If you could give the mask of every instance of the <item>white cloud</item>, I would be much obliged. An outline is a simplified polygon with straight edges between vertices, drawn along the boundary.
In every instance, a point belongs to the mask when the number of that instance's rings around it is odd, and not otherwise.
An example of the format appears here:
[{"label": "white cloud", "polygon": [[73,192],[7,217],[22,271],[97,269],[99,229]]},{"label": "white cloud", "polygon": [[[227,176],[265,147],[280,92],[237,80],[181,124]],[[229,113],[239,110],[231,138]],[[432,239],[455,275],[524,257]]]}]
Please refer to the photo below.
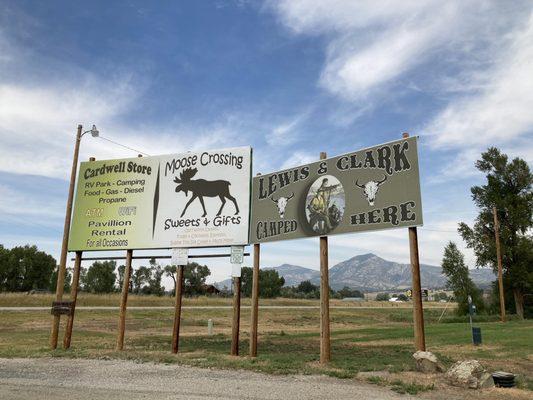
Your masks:
[{"label": "white cloud", "polygon": [[301,125],[305,120],[309,114],[309,111],[306,111],[274,127],[271,131],[266,137],[266,141],[269,145],[282,146],[287,146],[293,143],[298,140],[299,133],[298,130]]},{"label": "white cloud", "polygon": [[533,75],[532,71],[533,61],[533,14],[531,14],[527,25],[518,29],[509,36],[510,47],[504,53],[499,55],[498,61],[494,67],[488,70],[479,71],[478,81],[485,82],[481,88],[453,101],[428,124],[424,131],[433,135],[433,145],[439,147],[474,146],[505,143],[519,136],[526,134],[533,134]]},{"label": "white cloud", "polygon": [[280,168],[281,169],[286,169],[299,166],[305,164],[317,161],[319,159],[318,155],[314,155],[308,152],[300,151],[294,151],[291,156],[284,161]]}]

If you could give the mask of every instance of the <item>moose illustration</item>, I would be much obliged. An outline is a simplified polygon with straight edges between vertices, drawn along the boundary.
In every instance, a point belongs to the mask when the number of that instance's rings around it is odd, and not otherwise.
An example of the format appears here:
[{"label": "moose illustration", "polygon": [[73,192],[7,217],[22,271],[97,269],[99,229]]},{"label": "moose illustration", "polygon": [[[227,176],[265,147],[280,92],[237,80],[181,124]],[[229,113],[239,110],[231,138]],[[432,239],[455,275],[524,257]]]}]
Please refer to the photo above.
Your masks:
[{"label": "moose illustration", "polygon": [[367,182],[366,184],[362,185],[358,183],[358,180],[356,180],[355,185],[360,188],[363,189],[363,193],[367,200],[370,206],[373,206],[375,201],[376,196],[379,189],[379,186],[384,183],[387,179],[388,178],[385,174],[383,179],[379,181],[374,181],[372,180]]},{"label": "moose illustration", "polygon": [[236,199],[230,194],[229,190],[230,182],[223,180],[208,181],[203,179],[191,180],[198,172],[197,168],[188,168],[180,173],[180,177],[175,177],[174,182],[178,185],[175,190],[177,192],[183,191],[187,197],[188,191],[192,191],[192,198],[187,203],[180,217],[183,217],[190,204],[197,198],[199,198],[204,213],[202,217],[207,215],[206,209],[204,203],[203,197],[219,197],[222,203],[217,215],[218,217],[220,215],[226,202],[226,198],[233,202],[236,210],[235,215],[239,214],[239,208]]}]

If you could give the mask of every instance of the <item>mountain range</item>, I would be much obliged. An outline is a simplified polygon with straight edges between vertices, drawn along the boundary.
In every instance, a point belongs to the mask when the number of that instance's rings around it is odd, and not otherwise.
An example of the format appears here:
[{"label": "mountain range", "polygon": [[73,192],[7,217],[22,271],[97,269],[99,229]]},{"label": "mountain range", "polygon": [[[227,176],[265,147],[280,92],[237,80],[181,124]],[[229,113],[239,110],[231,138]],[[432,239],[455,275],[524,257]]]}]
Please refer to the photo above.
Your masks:
[{"label": "mountain range", "polygon": [[[378,291],[406,289],[411,287],[411,264],[403,264],[386,260],[370,253],[356,256],[335,265],[329,269],[329,281],[332,289],[339,290],[345,286],[364,291]],[[306,267],[288,264],[283,264],[274,268],[285,280],[285,286],[297,286],[301,281],[309,280],[317,286],[320,282],[320,272]],[[446,283],[446,278],[443,274],[440,266],[420,264],[422,287],[427,289],[444,288]],[[475,269],[469,271],[472,279],[479,287],[487,287],[497,278],[491,269]],[[218,288],[231,287],[231,279],[215,283]]]}]

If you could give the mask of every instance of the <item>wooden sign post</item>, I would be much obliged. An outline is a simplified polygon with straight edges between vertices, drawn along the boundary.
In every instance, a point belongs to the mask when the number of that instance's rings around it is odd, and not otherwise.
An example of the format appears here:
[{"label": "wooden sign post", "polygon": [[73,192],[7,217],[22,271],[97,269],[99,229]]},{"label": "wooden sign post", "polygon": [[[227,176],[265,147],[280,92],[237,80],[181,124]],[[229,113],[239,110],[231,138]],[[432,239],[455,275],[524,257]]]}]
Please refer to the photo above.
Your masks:
[{"label": "wooden sign post", "polygon": [[132,265],[133,250],[126,250],[126,259],[124,275],[121,298],[120,311],[119,320],[117,341],[116,348],[118,350],[123,350],[124,340],[125,324],[127,304],[128,294],[131,275]]},{"label": "wooden sign post", "polygon": [[257,349],[258,327],[258,309],[259,287],[259,280],[260,258],[260,244],[256,243],[254,246],[253,274],[252,291],[251,317],[250,336],[250,357],[257,357]]},{"label": "wooden sign post", "polygon": [[172,343],[172,352],[177,355],[178,352],[181,316],[183,289],[184,271],[185,265],[178,265],[176,275],[176,291],[175,295],[176,297],[175,310],[173,330]]},{"label": "wooden sign post", "polygon": [[[328,257],[328,236],[322,236],[319,238],[320,244],[320,273],[321,275],[320,290],[320,363],[324,364],[329,362],[331,358],[330,341],[330,328],[329,305],[329,280]],[[326,152],[320,152],[320,159],[326,159],[327,157]]]},{"label": "wooden sign post", "polygon": [[72,281],[71,288],[70,298],[71,304],[71,310],[68,319],[63,341],[63,345],[64,349],[69,349],[71,342],[73,328],[74,318],[76,304],[79,285],[80,269],[81,269],[82,251],[76,251],[75,261]]},{"label": "wooden sign post", "polygon": [[[79,281],[81,265],[82,255],[82,251],[77,251],[76,254],[73,275],[71,287],[70,299],[71,303],[71,311],[68,317],[67,324],[64,336],[63,343],[63,349],[69,349],[71,342],[73,328],[74,318],[76,304],[79,287]],[[89,160],[90,162],[96,161],[96,157],[90,157]]]},{"label": "wooden sign post", "polygon": [[424,322],[421,285],[420,276],[420,270],[418,249],[417,228],[415,227],[409,227],[410,257],[412,273],[412,292],[413,310],[414,326],[415,346],[416,350],[424,351],[426,350],[425,339]]},{"label": "wooden sign post", "polygon": [[[415,346],[416,350],[424,351],[426,350],[425,337],[424,322],[421,286],[419,256],[418,248],[417,227],[409,227],[410,258],[412,274],[412,291],[413,311]],[[403,133],[403,138],[409,137],[409,133]]]},{"label": "wooden sign post", "polygon": [[[64,284],[66,272],[66,263],[70,230],[70,226],[75,185],[79,150],[82,134],[82,125],[78,125],[77,130],[76,140],[74,153],[67,201],[61,250],[56,290],[56,302],[61,302],[64,291]],[[50,340],[50,345],[52,349],[56,349],[57,345],[60,321],[60,314],[54,314],[54,315]]]},{"label": "wooden sign post", "polygon": [[497,257],[498,271],[499,298],[500,302],[500,314],[501,322],[505,322],[506,317],[505,306],[504,292],[503,281],[502,262],[501,253],[499,233],[499,224],[497,214],[497,210],[495,206],[493,208],[494,223],[494,227]]},{"label": "wooden sign post", "polygon": [[241,293],[241,277],[233,277],[233,311],[232,330],[231,355],[235,356],[239,356],[239,337],[240,319]]},{"label": "wooden sign post", "polygon": [[[250,344],[249,355],[252,357],[257,357],[257,350],[258,328],[258,310],[259,288],[259,281],[260,259],[260,244],[255,242],[253,249],[253,269],[252,292],[251,317],[250,336]],[[262,175],[259,172],[257,175],[258,176]]]}]

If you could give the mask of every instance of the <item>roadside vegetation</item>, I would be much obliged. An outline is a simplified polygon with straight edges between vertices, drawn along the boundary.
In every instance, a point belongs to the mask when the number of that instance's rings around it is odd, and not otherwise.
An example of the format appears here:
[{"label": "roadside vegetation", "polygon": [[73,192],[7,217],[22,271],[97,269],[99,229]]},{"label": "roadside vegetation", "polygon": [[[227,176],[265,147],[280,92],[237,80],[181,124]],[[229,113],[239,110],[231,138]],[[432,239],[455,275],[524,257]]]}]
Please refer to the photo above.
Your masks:
[{"label": "roadside vegetation", "polygon": [[[183,309],[183,315],[179,354],[174,356],[170,351],[173,314],[172,309],[152,310],[128,310],[127,317],[125,351],[115,352],[118,310],[77,310],[72,346],[69,351],[61,350],[51,351],[48,346],[50,319],[49,311],[0,311],[0,357],[64,357],[133,359],[142,362],[178,363],[203,367],[246,369],[276,374],[324,374],[341,378],[352,378],[362,371],[387,371],[395,375],[390,380],[398,379],[408,382],[401,374],[414,370],[413,351],[412,309],[383,303],[388,307],[371,309],[365,308],[331,308],[332,343],[332,363],[326,367],[319,365],[319,312],[318,308],[304,309],[261,309],[259,324],[259,356],[255,359],[247,358],[250,309],[243,308],[241,318],[240,357],[229,357],[231,337],[231,308],[207,309]],[[427,342],[428,350],[435,352],[447,367],[455,360],[474,358],[479,360],[490,370],[505,370],[520,374],[526,387],[531,378],[533,331],[533,320],[512,320],[503,325],[498,322],[479,322],[483,336],[483,345],[475,347],[471,343],[471,331],[466,319],[462,321],[452,312],[438,323],[442,308],[426,308],[425,313]],[[207,322],[210,318],[214,323],[214,336],[207,335]],[[269,300],[271,305],[282,305],[284,301]],[[300,304],[308,304],[309,300],[296,300]],[[416,389],[403,387],[407,394]]]}]

